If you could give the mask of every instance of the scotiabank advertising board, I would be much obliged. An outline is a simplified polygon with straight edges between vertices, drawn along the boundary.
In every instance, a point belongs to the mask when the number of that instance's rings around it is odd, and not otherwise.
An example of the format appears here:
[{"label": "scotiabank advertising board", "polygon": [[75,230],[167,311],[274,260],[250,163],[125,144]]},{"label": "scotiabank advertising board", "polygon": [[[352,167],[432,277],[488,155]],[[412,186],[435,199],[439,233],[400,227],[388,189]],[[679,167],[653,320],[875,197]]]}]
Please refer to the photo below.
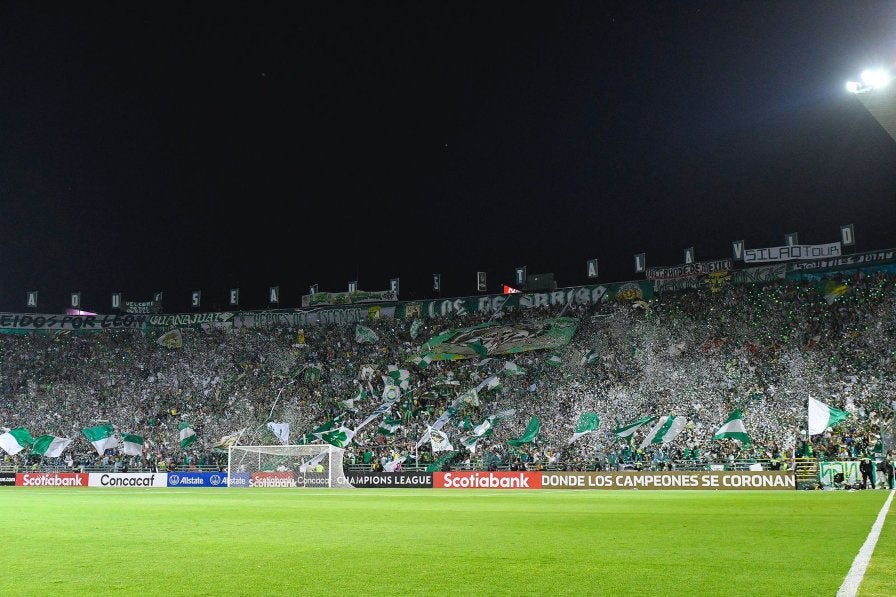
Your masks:
[{"label": "scotiabank advertising board", "polygon": [[250,475],[249,487],[304,487],[308,488],[321,487],[329,487],[329,481],[326,474],[314,473],[271,472],[257,472]]},{"label": "scotiabank advertising board", "polygon": [[474,471],[433,472],[433,487],[451,489],[542,489],[542,474],[538,472],[512,472],[498,471],[492,472]]},{"label": "scotiabank advertising board", "polygon": [[566,489],[631,489],[648,490],[652,489],[665,490],[795,490],[795,479],[792,473],[776,471],[703,471],[625,471],[622,472],[541,472],[541,488]]},{"label": "scotiabank advertising board", "polygon": [[168,487],[167,473],[89,473],[89,487],[122,487],[127,488],[164,487]]},{"label": "scotiabank advertising board", "polygon": [[88,487],[89,477],[87,473],[16,473],[15,486],[36,487]]}]

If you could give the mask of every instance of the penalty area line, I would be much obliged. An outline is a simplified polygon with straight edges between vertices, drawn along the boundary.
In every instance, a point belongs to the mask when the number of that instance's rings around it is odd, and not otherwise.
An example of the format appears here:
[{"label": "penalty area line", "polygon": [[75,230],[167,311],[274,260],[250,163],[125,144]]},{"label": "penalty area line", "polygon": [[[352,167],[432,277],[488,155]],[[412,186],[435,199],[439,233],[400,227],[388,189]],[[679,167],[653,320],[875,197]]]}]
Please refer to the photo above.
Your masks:
[{"label": "penalty area line", "polygon": [[882,507],[864,543],[857,554],[847,575],[837,593],[837,597],[855,597],[862,581],[884,524],[888,511],[894,495],[894,490],[891,490],[889,496]]}]

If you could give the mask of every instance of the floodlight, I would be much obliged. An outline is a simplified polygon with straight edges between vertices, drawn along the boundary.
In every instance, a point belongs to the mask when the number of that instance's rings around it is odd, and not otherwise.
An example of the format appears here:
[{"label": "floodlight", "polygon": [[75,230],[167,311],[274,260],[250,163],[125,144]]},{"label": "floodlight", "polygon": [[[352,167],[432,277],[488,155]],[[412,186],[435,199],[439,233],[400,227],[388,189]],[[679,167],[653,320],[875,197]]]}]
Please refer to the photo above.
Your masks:
[{"label": "floodlight", "polygon": [[846,84],[846,88],[848,92],[853,93],[858,93],[861,88],[861,84],[855,81],[848,81]]},{"label": "floodlight", "polygon": [[885,87],[890,81],[890,76],[888,72],[882,69],[866,69],[861,74],[861,80],[867,87],[876,88]]}]

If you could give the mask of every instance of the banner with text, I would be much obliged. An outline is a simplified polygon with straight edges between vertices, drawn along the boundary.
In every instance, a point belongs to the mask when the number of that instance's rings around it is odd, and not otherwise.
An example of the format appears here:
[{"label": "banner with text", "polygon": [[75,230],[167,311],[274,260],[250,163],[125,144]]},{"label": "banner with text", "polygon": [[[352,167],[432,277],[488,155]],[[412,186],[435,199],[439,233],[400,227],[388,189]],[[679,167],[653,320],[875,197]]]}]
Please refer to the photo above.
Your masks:
[{"label": "banner with text", "polygon": [[732,260],[727,258],[718,260],[662,267],[649,267],[646,271],[646,278],[650,280],[683,278],[700,276],[719,272],[725,272],[730,270],[734,267]]},{"label": "banner with text", "polygon": [[232,327],[235,314],[232,312],[212,312],[208,313],[191,313],[164,315],[158,314],[145,317],[147,326],[165,328],[187,328],[192,327],[215,328],[227,328]]},{"label": "banner with text", "polygon": [[789,263],[787,266],[789,272],[809,272],[818,270],[837,269],[851,269],[884,265],[896,262],[896,248],[882,251],[878,251],[851,255],[846,255],[813,261]]},{"label": "banner with text", "polygon": [[451,489],[540,489],[542,485],[542,473],[536,472],[509,472],[499,471],[495,472],[460,471],[456,472],[433,472],[433,487]]},{"label": "banner with text", "polygon": [[797,245],[750,249],[744,249],[744,263],[753,263],[798,260],[811,260],[838,257],[842,254],[841,242],[820,245]]},{"label": "banner with text", "polygon": [[87,473],[16,473],[16,486],[33,487],[87,487],[89,478]]},{"label": "banner with text", "polygon": [[393,302],[398,300],[398,296],[397,292],[390,290],[373,292],[361,291],[335,293],[329,292],[320,292],[302,296],[301,305],[304,308],[320,306],[336,306],[362,303],[381,302]]},{"label": "banner with text", "polygon": [[214,488],[227,487],[227,472],[173,472],[167,474],[167,487],[209,487]]},{"label": "banner with text", "polygon": [[105,315],[69,315],[0,313],[0,331],[28,331],[32,330],[71,331],[95,331],[128,329],[135,330],[143,330],[147,316],[127,314]]},{"label": "banner with text", "polygon": [[424,472],[405,472],[383,473],[361,472],[350,472],[345,475],[345,482],[357,488],[433,488],[433,474]]},{"label": "banner with text", "polygon": [[561,489],[630,489],[699,490],[703,489],[722,490],[796,490],[795,479],[792,473],[775,471],[707,471],[703,472],[679,471],[665,471],[649,472],[626,471],[622,472],[541,472],[541,487]]},{"label": "banner with text", "polygon": [[524,310],[544,307],[585,306],[593,305],[612,300],[623,302],[649,299],[653,297],[653,286],[650,282],[641,281],[615,284],[574,287],[547,292],[531,293],[533,292],[481,296],[402,303],[397,306],[395,317],[400,318],[438,318],[453,314],[460,315],[475,313],[492,313],[506,309],[510,310],[519,309]]},{"label": "banner with text", "polygon": [[168,487],[167,473],[89,473],[88,485],[91,487],[116,487],[135,488],[158,487]]}]

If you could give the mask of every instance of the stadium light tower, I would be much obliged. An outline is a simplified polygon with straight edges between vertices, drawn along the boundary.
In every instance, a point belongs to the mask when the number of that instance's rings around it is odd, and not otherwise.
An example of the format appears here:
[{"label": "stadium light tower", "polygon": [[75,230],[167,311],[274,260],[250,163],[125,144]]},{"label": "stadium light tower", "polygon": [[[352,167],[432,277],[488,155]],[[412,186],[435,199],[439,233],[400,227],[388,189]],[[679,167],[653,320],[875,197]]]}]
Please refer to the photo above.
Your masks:
[{"label": "stadium light tower", "polygon": [[853,80],[846,83],[846,90],[855,95],[895,142],[896,140],[896,85],[892,85],[892,75],[887,69],[881,68],[863,70],[858,80]]}]

